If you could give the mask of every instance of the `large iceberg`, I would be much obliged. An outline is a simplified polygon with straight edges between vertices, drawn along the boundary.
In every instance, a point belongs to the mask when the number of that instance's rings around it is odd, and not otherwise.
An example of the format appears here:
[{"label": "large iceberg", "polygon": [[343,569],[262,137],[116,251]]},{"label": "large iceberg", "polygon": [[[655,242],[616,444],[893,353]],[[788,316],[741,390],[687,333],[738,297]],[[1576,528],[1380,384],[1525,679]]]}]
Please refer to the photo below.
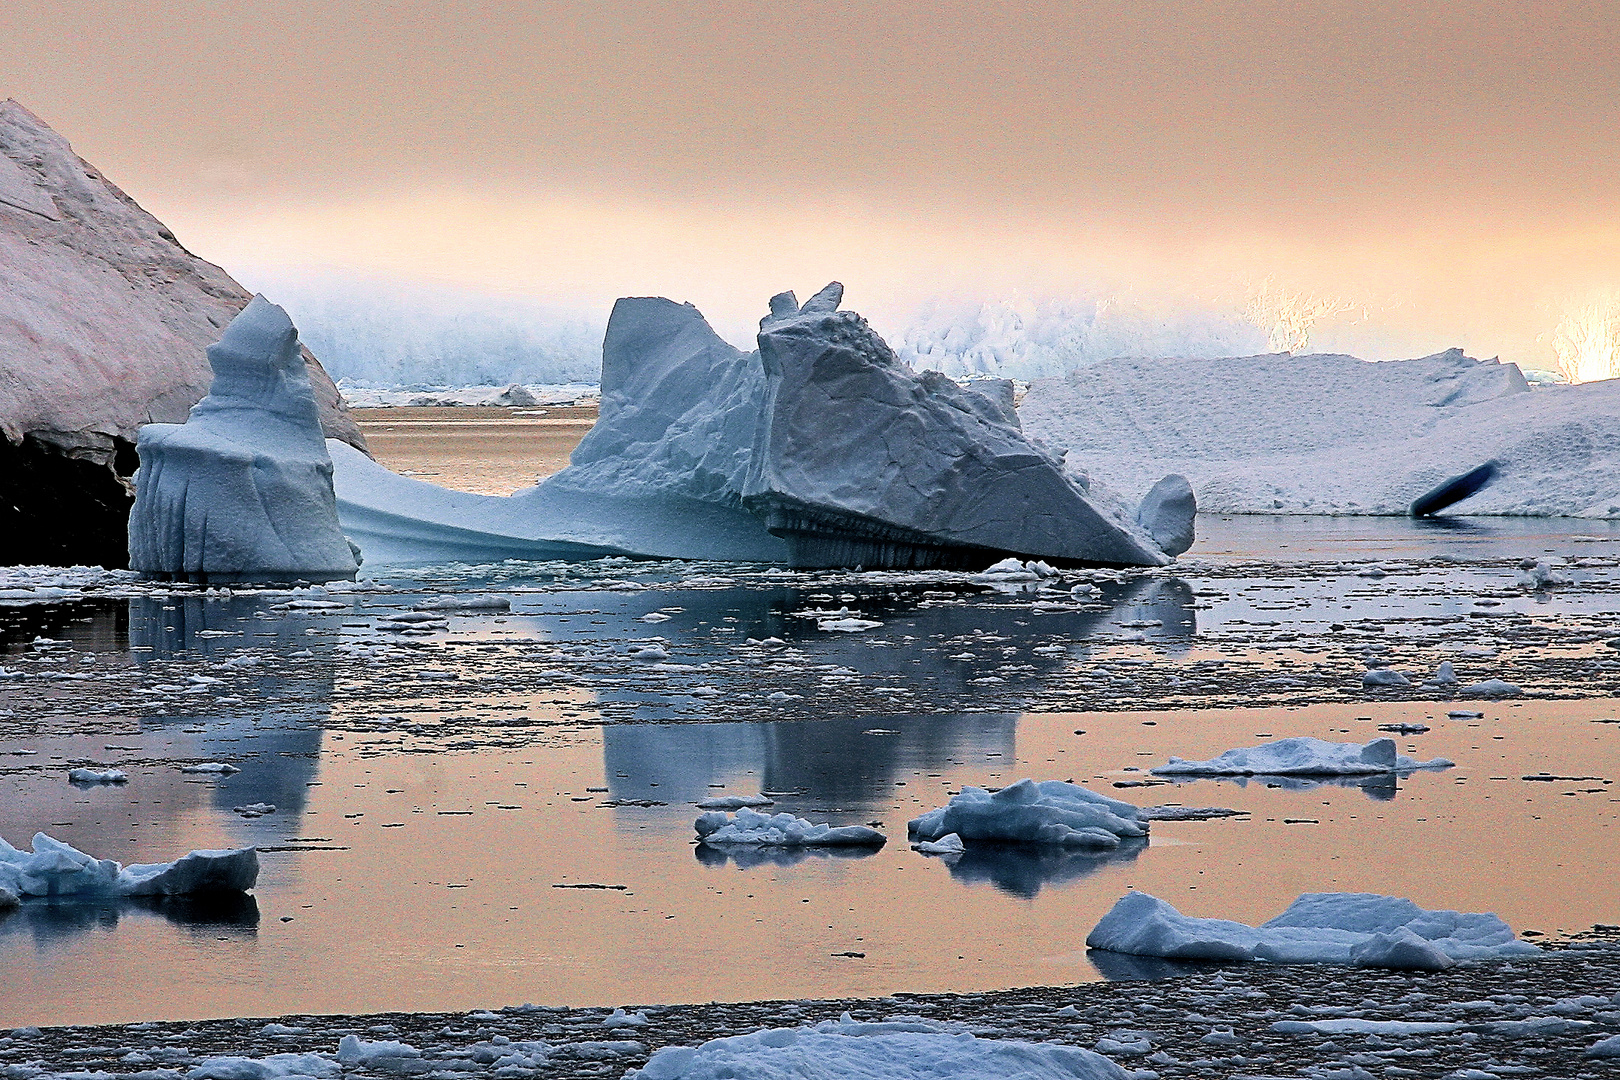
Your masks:
[{"label": "large iceberg", "polygon": [[1036,782],[1027,778],[993,793],[968,785],[945,805],[908,822],[908,833],[922,840],[936,840],[954,833],[962,840],[1102,849],[1117,848],[1122,839],[1147,836],[1148,825],[1134,805],[1098,794],[1082,786],[1064,781]]},{"label": "large iceberg", "polygon": [[1494,914],[1424,910],[1410,900],[1373,894],[1343,893],[1304,893],[1280,915],[1256,927],[1233,921],[1185,916],[1169,903],[1140,891],[1125,895],[1087,936],[1087,945],[1093,949],[1178,960],[1320,963],[1417,970],[1445,970],[1459,961],[1538,954],[1538,947],[1517,939],[1512,929]]},{"label": "large iceberg", "polygon": [[19,897],[72,897],[89,898],[143,896],[181,896],[246,892],[255,886],[259,865],[256,849],[194,851],[170,863],[122,865],[111,859],[97,859],[41,832],[33,837],[32,852],[19,850],[0,838],[0,893],[9,892]]},{"label": "large iceberg", "polygon": [[136,499],[128,520],[130,568],[163,579],[208,582],[353,578],[358,568],[356,555],[340,529],[332,483],[332,462],[322,437],[316,404],[293,324],[282,309],[258,296],[231,322],[220,341],[206,350],[215,377],[209,394],[192,409],[186,424],[147,424],[139,432]]},{"label": "large iceberg", "polygon": [[[124,565],[136,429],[152,422],[178,423],[209,388],[211,374],[202,352],[252,297],[224,271],[187,251],[167,228],[73,151],[68,142],[15,101],[0,102],[0,391],[0,562]],[[366,445],[331,381],[307,351],[303,356],[326,435],[362,449]]]},{"label": "large iceberg", "polygon": [[1172,776],[1362,776],[1452,767],[1454,762],[1441,758],[1423,761],[1398,753],[1394,739],[1376,738],[1364,744],[1331,742],[1308,737],[1295,737],[1253,747],[1228,750],[1207,762],[1172,757],[1168,764],[1151,768],[1152,774]]},{"label": "large iceberg", "polygon": [[983,567],[1009,556],[1065,564],[1162,565],[1191,541],[1191,489],[1173,483],[1137,513],[1065,469],[1063,461],[1021,433],[1006,383],[967,389],[934,372],[911,372],[859,315],[838,309],[843,287],[834,282],[801,306],[790,292],[773,297],[754,352],[743,353],[717,336],[694,306],[657,298],[622,298],[615,306],[604,338],[601,419],[574,452],[571,465],[537,486],[505,498],[469,495],[398,477],[353,451],[333,445],[340,518],[374,562],[404,562],[496,556],[589,557],[606,554],[784,562],[794,566]]}]

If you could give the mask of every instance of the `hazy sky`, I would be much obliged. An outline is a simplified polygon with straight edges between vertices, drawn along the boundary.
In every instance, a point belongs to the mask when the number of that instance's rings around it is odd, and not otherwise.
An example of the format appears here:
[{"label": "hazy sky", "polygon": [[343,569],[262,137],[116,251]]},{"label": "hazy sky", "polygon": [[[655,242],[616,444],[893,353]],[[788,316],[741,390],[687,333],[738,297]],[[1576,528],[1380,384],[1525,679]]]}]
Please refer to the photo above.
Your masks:
[{"label": "hazy sky", "polygon": [[877,316],[941,291],[1053,293],[1096,289],[1237,303],[1255,282],[1356,301],[1367,319],[1337,335],[1374,353],[1411,354],[1461,344],[1475,353],[1536,362],[1563,304],[1620,282],[1620,8],[1610,3],[840,3],[506,3],[502,2],[28,1],[0,6],[0,91],[33,109],[199,252],[244,277],[317,271],[426,278],[599,307],[618,294],[667,293],[741,326],[774,290],[844,280],[851,306]]}]

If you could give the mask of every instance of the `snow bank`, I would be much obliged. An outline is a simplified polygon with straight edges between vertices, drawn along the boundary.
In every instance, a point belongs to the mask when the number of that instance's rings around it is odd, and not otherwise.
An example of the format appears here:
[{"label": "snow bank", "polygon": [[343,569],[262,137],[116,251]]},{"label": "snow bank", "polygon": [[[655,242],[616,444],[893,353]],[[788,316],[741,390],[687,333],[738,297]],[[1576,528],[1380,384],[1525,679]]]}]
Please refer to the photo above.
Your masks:
[{"label": "snow bank", "polygon": [[1515,365],[1470,359],[1456,349],[1421,359],[1373,364],[1344,355],[1273,355],[1226,359],[1125,359],[1034,382],[1019,409],[1024,430],[1055,448],[1067,448],[1069,464],[1107,476],[1113,487],[1139,496],[1167,471],[1188,476],[1202,512],[1224,513],[1406,514],[1413,499],[1441,482],[1494,460],[1501,466],[1497,481],[1457,506],[1454,513],[1620,517],[1620,380],[1531,389]]},{"label": "snow bank", "polygon": [[1174,776],[1354,776],[1448,768],[1455,763],[1439,758],[1424,762],[1396,752],[1395,740],[1387,738],[1374,739],[1364,744],[1331,742],[1307,737],[1297,737],[1253,747],[1228,750],[1209,761],[1193,761],[1172,757],[1168,764],[1152,768],[1152,774]]},{"label": "snow bank", "polygon": [[964,1077],[1040,1080],[1128,1080],[1129,1072],[1093,1051],[1051,1043],[981,1039],[958,1026],[920,1020],[857,1023],[846,1013],[842,1019],[795,1029],[768,1029],[745,1035],[712,1040],[697,1047],[667,1047],[655,1052],[643,1069],[627,1074],[626,1080],[720,1080],[742,1076],[754,1080],[805,1080],[823,1077],[843,1077],[867,1080],[954,1080]]},{"label": "snow bank", "polygon": [[[6,286],[0,290],[0,431],[9,449],[33,467],[10,466],[0,478],[0,491],[21,513],[0,539],[0,562],[123,562],[129,495],[122,482],[133,463],[127,456],[141,424],[180,421],[208,389],[211,375],[202,350],[251,298],[226,272],[186,251],[170,231],[75,153],[66,141],[15,101],[0,102],[0,261]],[[324,433],[363,448],[364,441],[319,363],[304,354]]]},{"label": "snow bank", "polygon": [[41,896],[162,896],[244,892],[254,887],[259,867],[256,849],[194,851],[173,862],[124,866],[113,860],[98,860],[40,832],[33,839],[33,852],[23,852],[0,838],[0,888],[22,897]]},{"label": "snow bank", "polygon": [[734,818],[723,811],[708,811],[698,817],[693,825],[701,843],[715,845],[733,844],[792,847],[817,846],[859,846],[878,847],[886,843],[885,835],[865,826],[834,827],[824,823],[813,823],[785,812],[772,815],[763,814],[746,808],[737,809]]},{"label": "snow bank", "polygon": [[[359,454],[332,446],[340,520],[371,562],[484,561],[497,558],[590,558],[614,555],[787,562],[796,566],[983,567],[1006,555],[1109,564],[1160,565],[1170,560],[1130,510],[1094,493],[1019,431],[1004,388],[963,389],[940,374],[910,372],[857,314],[837,311],[842,288],[835,283],[801,307],[788,292],[774,297],[755,352],[742,353],[718,337],[694,307],[659,298],[625,298],[616,304],[604,339],[600,419],[575,450],[570,466],[531,489],[503,498],[463,494],[394,475]],[[1172,544],[1190,507],[1172,500],[1149,514]]]},{"label": "snow bank", "polygon": [[1425,910],[1408,900],[1371,894],[1339,893],[1302,894],[1284,913],[1256,928],[1228,920],[1186,917],[1168,903],[1145,893],[1131,892],[1121,899],[1087,936],[1087,945],[1094,949],[1179,960],[1341,964],[1409,970],[1444,970],[1459,961],[1539,954],[1537,947],[1516,939],[1512,929],[1493,914]]},{"label": "snow bank", "polygon": [[153,424],[140,428],[136,499],[129,518],[129,556],[132,569],[166,580],[219,581],[353,578],[358,568],[355,555],[340,530],[332,484],[332,462],[324,444],[314,398],[293,325],[283,310],[258,296],[230,323],[220,341],[206,350],[215,376],[209,395],[193,408],[185,425]]},{"label": "snow bank", "polygon": [[1064,781],[1036,782],[1027,778],[993,793],[968,785],[944,807],[933,810],[907,823],[909,833],[923,840],[939,840],[952,832],[965,842],[982,841],[1104,849],[1116,848],[1122,838],[1147,836],[1148,827],[1136,807]]}]

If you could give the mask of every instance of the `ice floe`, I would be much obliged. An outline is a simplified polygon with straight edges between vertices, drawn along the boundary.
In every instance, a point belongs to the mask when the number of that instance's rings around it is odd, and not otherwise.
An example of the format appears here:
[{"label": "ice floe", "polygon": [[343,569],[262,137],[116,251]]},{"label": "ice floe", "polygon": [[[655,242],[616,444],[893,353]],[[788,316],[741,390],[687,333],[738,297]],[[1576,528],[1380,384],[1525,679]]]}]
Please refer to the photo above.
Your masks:
[{"label": "ice floe", "polygon": [[332,483],[332,461],[324,443],[317,406],[295,329],[283,310],[257,295],[207,351],[214,378],[210,393],[193,407],[185,424],[150,424],[140,428],[135,502],[129,516],[129,556],[132,569],[161,579],[208,582],[353,578],[359,563],[340,529]]},{"label": "ice floe", "polygon": [[712,1040],[695,1047],[667,1047],[655,1052],[643,1068],[627,1075],[626,1080],[717,1080],[744,1076],[752,1080],[798,1080],[839,1077],[867,1080],[956,1080],[966,1077],[1048,1080],[1128,1080],[1129,1072],[1094,1051],[1059,1044],[978,1038],[962,1026],[923,1020],[855,1021],[846,1014],[842,1019],[825,1021],[810,1027],[768,1029],[744,1035]]},{"label": "ice floe", "polygon": [[849,826],[835,827],[825,823],[814,823],[785,812],[772,815],[763,814],[744,807],[737,810],[734,817],[720,810],[704,812],[695,820],[694,827],[700,843],[712,845],[748,845],[794,847],[827,846],[876,847],[886,843],[886,836],[867,826]]},{"label": "ice floe", "polygon": [[1417,970],[1445,970],[1460,961],[1540,954],[1536,946],[1517,939],[1512,929],[1494,914],[1423,910],[1410,900],[1371,894],[1343,893],[1304,893],[1280,915],[1257,927],[1227,920],[1184,916],[1167,902],[1146,893],[1132,892],[1123,897],[1087,936],[1087,945],[1093,949],[1178,960],[1320,963]]},{"label": "ice floe", "polygon": [[83,767],[69,769],[68,778],[69,782],[77,786],[120,785],[128,782],[128,774],[118,769],[98,769]]},{"label": "ice floe", "polygon": [[1134,805],[1098,794],[1070,782],[1025,779],[994,792],[968,785],[947,804],[908,822],[909,833],[923,840],[938,840],[953,832],[964,842],[978,841],[1105,849],[1117,847],[1122,839],[1146,836],[1149,828]]},{"label": "ice floe", "polygon": [[186,895],[247,892],[254,886],[259,868],[257,852],[252,848],[233,850],[197,850],[169,863],[121,865],[118,861],[94,858],[41,832],[33,837],[32,852],[21,851],[0,838],[0,888],[22,897],[59,896],[101,897]]},{"label": "ice floe", "polygon": [[1441,757],[1424,762],[1398,753],[1394,740],[1387,738],[1374,739],[1364,744],[1330,742],[1308,737],[1295,737],[1253,747],[1228,750],[1211,760],[1195,761],[1172,757],[1169,763],[1150,769],[1154,775],[1175,776],[1356,776],[1450,768],[1454,763]]}]

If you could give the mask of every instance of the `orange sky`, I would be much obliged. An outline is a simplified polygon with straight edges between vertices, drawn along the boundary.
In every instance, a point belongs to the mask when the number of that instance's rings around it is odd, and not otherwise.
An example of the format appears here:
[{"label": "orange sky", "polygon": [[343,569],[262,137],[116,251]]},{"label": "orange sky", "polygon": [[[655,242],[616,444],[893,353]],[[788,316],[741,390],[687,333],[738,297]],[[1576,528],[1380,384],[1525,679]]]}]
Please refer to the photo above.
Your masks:
[{"label": "orange sky", "polygon": [[722,321],[756,316],[769,292],[845,280],[851,305],[879,317],[939,291],[1055,293],[1099,288],[1236,303],[1255,281],[1356,301],[1368,318],[1331,334],[1333,345],[1392,355],[1463,345],[1478,354],[1542,363],[1561,303],[1620,284],[1620,15],[1611,4],[1244,3],[759,3],[233,2],[81,0],[0,8],[0,87],[50,122],[197,251],[245,277],[318,268],[437,280],[601,307],[616,294],[662,293],[694,301]]}]

